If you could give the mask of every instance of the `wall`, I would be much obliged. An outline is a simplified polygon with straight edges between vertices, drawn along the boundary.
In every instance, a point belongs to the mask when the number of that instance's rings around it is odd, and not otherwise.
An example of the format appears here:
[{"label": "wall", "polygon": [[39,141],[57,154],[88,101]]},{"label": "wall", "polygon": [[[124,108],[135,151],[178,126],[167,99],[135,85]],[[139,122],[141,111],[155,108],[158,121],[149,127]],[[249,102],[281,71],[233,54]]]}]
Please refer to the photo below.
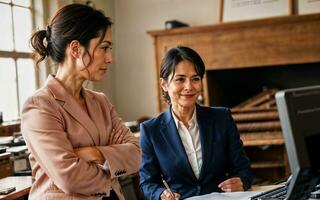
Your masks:
[{"label": "wall", "polygon": [[113,85],[114,97],[113,102],[116,106],[118,112],[123,119],[127,121],[136,119],[142,116],[154,116],[158,114],[157,105],[157,80],[155,68],[155,56],[152,37],[147,35],[146,31],[164,29],[164,21],[176,19],[187,23],[192,26],[213,24],[218,22],[219,14],[219,0],[125,0],[115,0],[115,21],[114,44],[115,42],[114,69],[113,73],[114,79]]}]

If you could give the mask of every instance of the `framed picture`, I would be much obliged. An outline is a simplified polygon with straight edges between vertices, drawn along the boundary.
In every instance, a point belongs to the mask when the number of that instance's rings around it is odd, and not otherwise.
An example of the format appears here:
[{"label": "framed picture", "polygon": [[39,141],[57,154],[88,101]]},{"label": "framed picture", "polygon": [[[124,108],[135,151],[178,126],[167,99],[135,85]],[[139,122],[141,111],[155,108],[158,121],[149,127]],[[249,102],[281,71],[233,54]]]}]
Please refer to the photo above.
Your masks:
[{"label": "framed picture", "polygon": [[294,0],[294,9],[296,14],[307,14],[316,13],[320,13],[320,0]]},{"label": "framed picture", "polygon": [[[292,0],[220,0],[220,22],[224,22],[255,19],[271,17],[280,16],[285,16],[293,14]],[[301,0],[296,0],[299,1]]]}]

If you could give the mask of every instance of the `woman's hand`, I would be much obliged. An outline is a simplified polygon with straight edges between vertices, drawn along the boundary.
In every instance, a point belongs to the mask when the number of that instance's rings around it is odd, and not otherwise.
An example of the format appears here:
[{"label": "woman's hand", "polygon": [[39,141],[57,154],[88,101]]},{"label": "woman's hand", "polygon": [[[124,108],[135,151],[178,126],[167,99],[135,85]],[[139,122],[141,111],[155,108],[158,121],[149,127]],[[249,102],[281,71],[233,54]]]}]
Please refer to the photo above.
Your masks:
[{"label": "woman's hand", "polygon": [[233,177],[235,178],[231,178],[224,181],[217,186],[223,191],[226,192],[231,192],[244,191],[243,184],[240,178],[238,177]]},{"label": "woman's hand", "polygon": [[173,196],[167,189],[163,191],[160,197],[161,200],[179,200],[180,198],[180,194],[176,193],[173,193]]},{"label": "woman's hand", "polygon": [[103,165],[105,161],[105,160],[101,152],[95,147],[79,147],[81,148],[76,148],[75,147],[74,152],[79,158],[84,160],[88,162],[99,164]]}]

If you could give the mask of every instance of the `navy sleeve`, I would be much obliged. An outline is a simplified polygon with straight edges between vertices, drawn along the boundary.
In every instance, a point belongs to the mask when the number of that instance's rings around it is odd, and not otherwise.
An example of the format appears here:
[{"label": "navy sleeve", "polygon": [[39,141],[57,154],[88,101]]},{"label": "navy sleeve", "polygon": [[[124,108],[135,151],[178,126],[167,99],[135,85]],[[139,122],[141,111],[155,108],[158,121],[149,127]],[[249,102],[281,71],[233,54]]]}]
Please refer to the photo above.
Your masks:
[{"label": "navy sleeve", "polygon": [[244,189],[244,190],[248,190],[251,186],[251,185],[253,178],[253,174],[250,167],[250,162],[243,148],[243,144],[240,138],[240,136],[235,123],[232,117],[230,110],[228,108],[227,115],[228,113],[227,120],[227,127],[229,155],[230,175],[232,177],[236,177],[234,176],[240,177],[243,183]]},{"label": "navy sleeve", "polygon": [[144,124],[140,124],[140,140],[142,152],[142,161],[139,172],[140,178],[140,188],[143,192],[145,196],[147,199],[154,200],[159,200],[161,194],[164,190],[164,188],[161,183],[161,171],[159,165],[158,159],[156,157],[154,149],[152,143],[148,137],[152,133],[148,133],[147,129]]}]

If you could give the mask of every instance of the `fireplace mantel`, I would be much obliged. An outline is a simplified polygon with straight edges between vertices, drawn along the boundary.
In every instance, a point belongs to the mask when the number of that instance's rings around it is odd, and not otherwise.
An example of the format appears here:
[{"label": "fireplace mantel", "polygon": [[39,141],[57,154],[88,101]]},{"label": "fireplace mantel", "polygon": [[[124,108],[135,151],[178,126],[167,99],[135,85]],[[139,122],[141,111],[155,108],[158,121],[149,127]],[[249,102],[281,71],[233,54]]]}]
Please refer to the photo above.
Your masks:
[{"label": "fireplace mantel", "polygon": [[[246,21],[226,23],[222,23],[214,25],[182,28],[168,30],[150,31],[148,32],[154,39],[156,66],[157,75],[159,75],[159,67],[162,59],[167,50],[178,45],[188,46],[196,50],[202,57],[208,70],[234,69],[284,65],[308,63],[320,63],[320,14],[311,14],[309,15],[298,15]],[[161,100],[160,90],[158,88],[159,104],[159,111],[163,111],[166,106]],[[205,103],[209,104],[208,86],[205,86]]]},{"label": "fireplace mantel", "polygon": [[152,31],[147,32],[154,37],[154,42],[156,50],[156,56],[157,66],[159,66],[161,60],[166,50],[177,45],[184,45],[194,48],[201,56],[204,60],[208,70],[238,68],[293,64],[319,62],[320,60],[320,14],[310,14],[312,15],[291,16],[239,22],[223,23],[215,25],[181,28],[168,30]]}]

